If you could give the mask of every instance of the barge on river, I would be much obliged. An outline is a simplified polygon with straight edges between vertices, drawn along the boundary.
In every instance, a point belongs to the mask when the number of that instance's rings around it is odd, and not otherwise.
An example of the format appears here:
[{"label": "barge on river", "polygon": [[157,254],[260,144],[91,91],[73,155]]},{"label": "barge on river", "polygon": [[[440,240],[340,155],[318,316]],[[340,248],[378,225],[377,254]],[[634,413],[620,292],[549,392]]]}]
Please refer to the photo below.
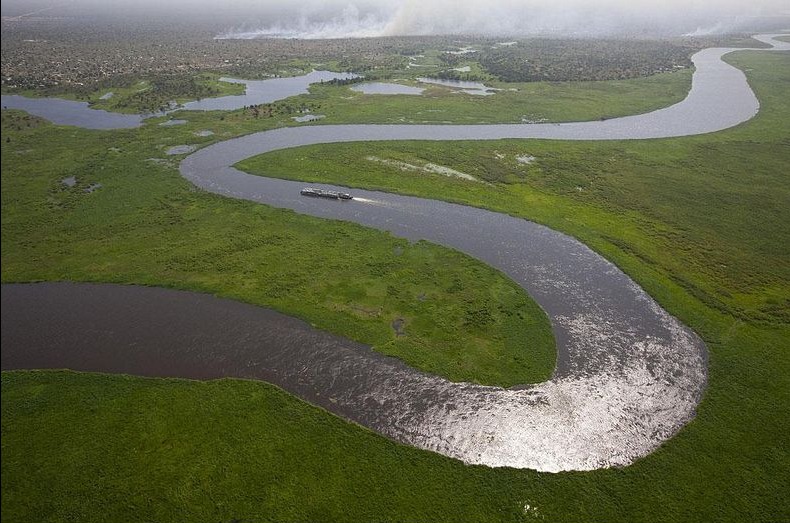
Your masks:
[{"label": "barge on river", "polygon": [[305,196],[325,198],[332,199],[349,200],[353,199],[353,196],[347,193],[340,192],[336,191],[326,190],[308,187],[301,190],[300,193]]}]

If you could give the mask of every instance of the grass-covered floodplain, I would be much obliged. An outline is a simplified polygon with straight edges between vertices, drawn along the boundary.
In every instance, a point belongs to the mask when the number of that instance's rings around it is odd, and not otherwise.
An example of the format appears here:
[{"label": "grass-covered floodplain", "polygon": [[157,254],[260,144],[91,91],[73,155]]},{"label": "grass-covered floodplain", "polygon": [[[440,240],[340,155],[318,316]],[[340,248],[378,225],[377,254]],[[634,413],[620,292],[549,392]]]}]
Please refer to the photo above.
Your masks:
[{"label": "grass-covered floodplain", "polygon": [[[624,269],[666,308],[702,335],[711,350],[709,389],[697,419],[664,449],[690,444],[698,447],[698,454],[686,464],[678,462],[664,472],[660,485],[674,485],[692,463],[706,479],[701,483],[678,482],[701,499],[684,498],[683,507],[700,509],[696,516],[678,517],[658,508],[654,520],[782,520],[788,517],[788,454],[782,438],[788,429],[787,409],[790,390],[788,344],[790,337],[790,210],[786,169],[790,162],[790,107],[786,100],[790,66],[787,54],[743,53],[727,56],[727,60],[745,71],[762,104],[761,113],[753,120],[728,131],[698,137],[664,140],[604,142],[516,141],[445,143],[413,142],[315,146],[277,152],[242,162],[240,167],[262,174],[369,187],[445,199],[485,207],[532,219],[576,236]],[[403,170],[370,157],[417,165],[434,162],[471,175],[492,185],[424,172]],[[633,513],[621,512],[619,516],[601,514],[598,520],[635,519]]]},{"label": "grass-covered floodplain", "polygon": [[[622,144],[506,143],[479,144],[513,162],[515,152],[536,156],[536,162],[511,166],[535,177],[522,181],[477,171],[472,157],[441,157],[442,150],[424,149],[425,158],[491,180],[494,186],[398,171],[378,172],[370,161],[361,168],[380,178],[354,179],[332,169],[338,159],[359,157],[352,145],[339,149],[320,179],[386,187],[428,196],[444,190],[444,197],[521,214],[574,234],[619,265],[673,313],[703,336],[710,349],[710,385],[697,419],[655,453],[625,469],[553,474],[469,466],[433,454],[403,447],[316,409],[264,383],[224,380],[205,383],[64,372],[4,372],[2,376],[2,521],[122,520],[281,521],[781,521],[790,519],[790,469],[787,448],[790,360],[786,349],[790,331],[781,305],[767,308],[753,281],[769,281],[780,297],[788,286],[787,211],[783,173],[787,164],[790,63],[785,53],[741,53],[730,60],[746,71],[764,107],[758,118],[735,129],[703,137]],[[159,153],[157,163],[138,165],[157,153],[140,146],[139,132],[153,144],[206,143],[189,135],[197,129],[210,128],[220,136],[254,128],[252,122],[199,115],[183,126],[102,134],[38,126],[35,120],[8,122],[3,145],[3,282],[24,279],[105,279],[108,274],[124,274],[123,280],[211,289],[225,284],[221,294],[244,299],[260,256],[235,260],[211,250],[196,252],[186,268],[204,276],[188,281],[176,262],[197,240],[211,242],[224,233],[232,244],[246,219],[255,232],[266,216],[291,214],[203,195],[178,178],[174,163]],[[732,245],[723,255],[737,261],[756,260],[747,270],[708,272],[697,251],[703,232],[717,254],[723,233]],[[61,189],[58,178],[73,174],[105,184],[105,204]],[[719,180],[735,194],[716,198],[729,212],[707,222],[687,204],[716,194]],[[728,230],[748,209],[739,201],[761,201],[759,228]],[[291,151],[290,163],[265,173],[305,179],[302,151]],[[586,153],[628,147],[607,171]],[[742,287],[755,298],[705,296],[704,290],[715,291],[717,278],[728,289]],[[405,159],[422,159],[423,149],[389,144],[387,152]],[[160,231],[154,243],[134,241],[137,227]],[[36,142],[51,139],[52,158],[38,157]],[[558,163],[548,175],[537,170],[553,150]],[[183,227],[214,225],[204,236]],[[6,165],[10,154],[30,158]],[[772,244],[775,256],[756,255]],[[311,234],[302,226],[292,237]],[[393,241],[376,234],[376,242]],[[152,267],[168,269],[152,275]]]},{"label": "grass-covered floodplain", "polygon": [[320,107],[319,111],[327,116],[321,124],[356,123],[519,123],[525,121],[548,121],[557,122],[594,120],[647,112],[676,103],[684,98],[690,87],[692,70],[685,70],[659,74],[644,78],[590,82],[543,82],[521,83],[485,82],[486,86],[501,89],[491,96],[477,96],[457,92],[453,88],[410,82],[405,83],[428,89],[420,96],[398,95],[367,95],[355,92],[348,88],[314,85],[307,99]]},{"label": "grass-covered floodplain", "polygon": [[[134,132],[100,133],[42,125],[22,113],[4,112],[3,169],[2,173],[3,251],[2,277],[5,282],[52,280],[95,281],[167,286],[212,293],[270,307],[304,319],[318,327],[360,341],[419,368],[456,380],[507,386],[542,381],[551,375],[557,353],[546,314],[513,282],[487,266],[460,253],[423,242],[413,243],[356,225],[307,217],[289,212],[199,192],[177,174],[177,161],[165,156],[173,135],[199,142],[192,124],[163,128],[153,123],[140,132],[145,138],[137,139]],[[398,335],[392,324],[402,319],[404,335]],[[61,181],[73,176],[77,183],[71,188]],[[97,182],[101,188],[88,194],[85,190]]]},{"label": "grass-covered floodplain", "polygon": [[[382,190],[451,201],[486,208],[536,221],[576,236],[614,260],[617,255],[643,260],[710,306],[742,318],[766,322],[790,323],[790,270],[787,265],[790,240],[790,196],[785,173],[790,157],[782,89],[789,76],[757,69],[748,71],[753,83],[769,76],[775,78],[774,89],[756,84],[763,108],[758,118],[733,130],[699,137],[664,140],[586,142],[579,141],[513,140],[447,142],[413,141],[315,145],[265,154],[239,162],[238,167],[253,174]],[[775,61],[783,66],[787,59],[741,53],[731,60],[745,68]],[[437,174],[436,164],[460,175]],[[477,181],[470,181],[460,174],[474,177]]]}]

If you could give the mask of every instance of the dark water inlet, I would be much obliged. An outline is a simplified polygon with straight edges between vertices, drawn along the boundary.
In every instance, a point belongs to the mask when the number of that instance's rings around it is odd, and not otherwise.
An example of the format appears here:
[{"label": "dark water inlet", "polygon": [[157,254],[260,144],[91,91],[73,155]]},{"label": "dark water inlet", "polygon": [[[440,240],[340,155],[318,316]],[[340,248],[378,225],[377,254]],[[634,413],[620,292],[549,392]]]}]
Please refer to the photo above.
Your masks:
[{"label": "dark water inlet", "polygon": [[91,108],[88,103],[54,98],[29,98],[17,95],[1,95],[0,99],[3,109],[19,109],[48,120],[54,124],[63,125],[70,125],[82,128],[102,130],[134,128],[141,126],[144,118],[140,115],[136,115],[117,113]]},{"label": "dark water inlet", "polygon": [[400,374],[415,372],[397,359],[386,357],[361,344],[316,329],[302,321],[274,311],[208,295],[160,288],[106,284],[41,283],[37,284],[3,284],[0,288],[2,303],[2,369],[61,368],[91,372],[121,373],[151,377],[176,377],[203,380],[230,377],[270,381],[315,404],[333,409],[340,414],[351,418],[354,413],[338,410],[333,395],[367,388],[352,371],[348,380],[331,375],[313,375],[308,368],[327,364],[368,366],[378,369],[380,379],[396,382]]}]

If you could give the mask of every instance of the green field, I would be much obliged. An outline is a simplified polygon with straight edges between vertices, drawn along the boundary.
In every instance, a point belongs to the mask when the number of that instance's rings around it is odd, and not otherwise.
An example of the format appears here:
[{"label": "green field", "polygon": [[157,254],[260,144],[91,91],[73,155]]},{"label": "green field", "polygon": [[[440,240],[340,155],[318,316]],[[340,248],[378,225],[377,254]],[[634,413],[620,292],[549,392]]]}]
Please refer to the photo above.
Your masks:
[{"label": "green field", "polygon": [[[639,142],[585,143],[510,141],[483,143],[393,143],[301,148],[246,161],[244,167],[272,176],[327,181],[445,198],[524,216],[574,235],[623,268],[673,314],[702,334],[710,350],[710,384],[696,420],[653,454],[624,469],[554,474],[470,466],[430,453],[400,446],[260,383],[228,379],[204,383],[63,372],[6,372],[2,373],[2,521],[10,521],[616,521],[782,521],[790,518],[790,460],[786,444],[790,382],[790,247],[787,170],[790,159],[790,106],[786,99],[790,65],[787,53],[738,53],[728,60],[744,70],[762,103],[759,117],[734,129],[701,137]],[[396,346],[389,324],[394,315],[425,318],[425,343],[454,335],[459,325],[472,330],[474,343],[453,354],[432,353],[429,361],[410,360],[423,346],[404,348],[407,362],[449,375],[465,363],[479,381],[500,382],[547,373],[554,350],[543,318],[528,299],[504,277],[459,254],[422,243],[411,245],[378,232],[203,194],[178,177],[175,162],[162,154],[164,146],[211,141],[277,124],[274,118],[260,121],[239,113],[190,115],[186,126],[100,133],[41,125],[38,120],[3,112],[2,281],[56,280],[119,281],[197,289],[277,308],[334,331],[345,322],[383,351]],[[501,327],[514,309],[531,320],[513,339],[528,337],[533,349],[513,378],[498,360],[510,354]],[[319,270],[364,274],[373,294],[313,286]],[[460,286],[473,303],[486,303],[499,313],[496,326],[464,326],[461,301],[451,290]],[[488,184],[401,170],[367,156],[420,165],[430,161],[471,174]],[[283,243],[313,241],[314,235],[329,233],[344,246],[317,261]],[[391,265],[413,283],[404,297],[389,295]],[[381,318],[367,318],[341,306],[348,301],[382,309]],[[305,287],[297,300],[270,283],[272,278]],[[58,180],[74,174],[80,183],[74,190],[64,189]],[[430,286],[435,299],[415,303],[412,297]],[[92,181],[104,185],[89,195],[80,190]],[[213,129],[215,137],[193,137],[199,129]],[[536,157],[529,165],[517,162],[518,155]],[[284,268],[279,256],[296,256]],[[481,351],[467,362],[468,350]]]},{"label": "green field", "polygon": [[684,98],[690,86],[692,70],[683,70],[631,80],[590,82],[538,82],[524,83],[486,82],[485,85],[502,90],[491,96],[480,96],[458,93],[451,88],[405,81],[399,83],[427,88],[420,96],[398,95],[364,95],[347,88],[316,85],[311,88],[311,95],[303,97],[317,106],[316,112],[327,115],[322,124],[349,123],[521,123],[522,119],[533,121],[547,120],[555,122],[593,120],[646,112],[672,104]]}]

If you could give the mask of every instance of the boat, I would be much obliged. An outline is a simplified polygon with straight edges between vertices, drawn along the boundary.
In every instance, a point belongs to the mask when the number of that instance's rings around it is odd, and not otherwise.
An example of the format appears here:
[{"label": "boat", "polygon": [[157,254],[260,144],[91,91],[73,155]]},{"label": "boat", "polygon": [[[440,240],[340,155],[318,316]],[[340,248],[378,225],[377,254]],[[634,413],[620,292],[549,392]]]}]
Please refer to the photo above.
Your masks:
[{"label": "boat", "polygon": [[341,192],[308,187],[301,190],[300,193],[305,196],[315,197],[319,197],[331,199],[351,200],[354,197],[348,193]]}]

